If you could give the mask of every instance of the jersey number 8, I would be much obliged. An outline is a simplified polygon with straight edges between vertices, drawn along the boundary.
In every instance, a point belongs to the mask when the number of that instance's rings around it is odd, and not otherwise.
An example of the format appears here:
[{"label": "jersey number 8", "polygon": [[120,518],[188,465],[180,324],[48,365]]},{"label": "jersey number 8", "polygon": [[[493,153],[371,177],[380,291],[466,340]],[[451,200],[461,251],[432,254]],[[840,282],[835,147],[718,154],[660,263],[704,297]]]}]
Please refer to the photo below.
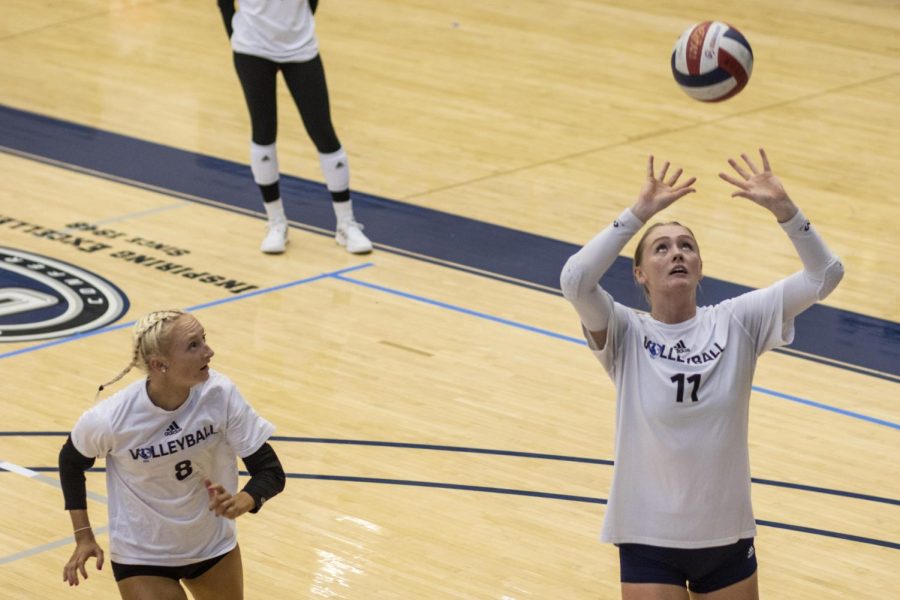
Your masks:
[{"label": "jersey number 8", "polygon": [[175,466],[175,475],[178,480],[182,481],[191,475],[193,469],[190,461],[186,460],[178,463]]}]

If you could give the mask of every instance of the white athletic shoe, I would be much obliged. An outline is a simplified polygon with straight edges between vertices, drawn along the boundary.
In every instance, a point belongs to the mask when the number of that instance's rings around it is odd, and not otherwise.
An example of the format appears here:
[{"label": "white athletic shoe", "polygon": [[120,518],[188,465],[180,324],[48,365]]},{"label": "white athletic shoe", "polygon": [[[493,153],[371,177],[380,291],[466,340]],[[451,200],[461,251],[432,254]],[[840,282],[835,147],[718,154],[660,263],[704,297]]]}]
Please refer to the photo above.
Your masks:
[{"label": "white athletic shoe", "polygon": [[345,247],[348,252],[355,254],[365,254],[371,252],[373,248],[371,241],[362,233],[363,225],[353,220],[347,222],[338,224],[335,235],[335,239],[338,244]]},{"label": "white athletic shoe", "polygon": [[288,225],[286,221],[275,221],[267,224],[266,235],[261,244],[260,249],[263,253],[272,254],[279,254],[285,252],[286,246],[288,242]]}]

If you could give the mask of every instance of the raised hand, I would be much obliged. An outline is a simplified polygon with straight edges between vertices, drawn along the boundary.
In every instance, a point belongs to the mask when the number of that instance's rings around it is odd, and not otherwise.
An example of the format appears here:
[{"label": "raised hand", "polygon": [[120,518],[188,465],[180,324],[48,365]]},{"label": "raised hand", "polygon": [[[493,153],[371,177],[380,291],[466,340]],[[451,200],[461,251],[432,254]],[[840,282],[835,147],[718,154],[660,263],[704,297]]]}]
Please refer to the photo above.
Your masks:
[{"label": "raised hand", "polygon": [[654,158],[651,154],[648,160],[647,177],[638,195],[638,199],[632,207],[632,212],[641,220],[645,222],[683,196],[696,191],[692,186],[697,178],[693,177],[678,185],[678,180],[684,171],[680,167],[670,175],[666,177],[670,164],[668,160],[664,163],[658,176],[655,175]]},{"label": "raised hand", "polygon": [[756,166],[746,154],[740,154],[749,172],[736,160],[729,158],[728,162],[741,179],[725,173],[720,173],[718,177],[740,189],[732,193],[732,197],[743,197],[756,203],[772,212],[780,222],[785,222],[796,214],[797,208],[787,194],[782,184],[772,171],[764,149],[760,147],[759,151],[763,166],[763,170],[759,171]]}]

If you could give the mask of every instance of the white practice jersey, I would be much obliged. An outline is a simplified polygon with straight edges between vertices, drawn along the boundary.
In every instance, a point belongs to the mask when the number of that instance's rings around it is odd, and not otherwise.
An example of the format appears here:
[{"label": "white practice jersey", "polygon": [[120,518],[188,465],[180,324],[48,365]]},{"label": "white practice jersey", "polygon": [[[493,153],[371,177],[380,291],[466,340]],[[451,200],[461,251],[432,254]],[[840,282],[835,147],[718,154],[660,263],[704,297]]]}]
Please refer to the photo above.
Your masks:
[{"label": "white practice jersey", "polygon": [[725,545],[756,535],[755,523],[751,505],[748,430],[749,399],[757,357],[764,351],[790,342],[793,337],[793,321],[782,321],[783,293],[781,281],[768,288],[756,290],[713,306],[699,307],[694,318],[680,324],[664,324],[608,299],[613,308],[603,351],[592,348],[618,389],[615,467],[601,539],[613,543],[634,543],[677,548],[698,548]]},{"label": "white practice jersey", "polygon": [[313,59],[318,53],[318,45],[312,11],[307,0],[240,0],[237,10],[232,20],[233,33],[231,38],[232,48],[235,52],[261,57],[277,62],[305,62]]},{"label": "white practice jersey", "polygon": [[254,411],[227,377],[211,370],[208,380],[193,387],[186,402],[174,411],[163,410],[152,403],[146,391],[146,378],[142,379],[99,403],[82,415],[71,433],[73,445],[84,456],[106,458],[111,559],[117,563],[180,566],[215,557],[230,551],[236,544],[235,521],[217,516],[208,510],[208,494],[204,485],[205,478],[223,485],[228,492],[237,494],[238,478],[237,456],[246,457],[257,451],[273,433],[274,427]]}]

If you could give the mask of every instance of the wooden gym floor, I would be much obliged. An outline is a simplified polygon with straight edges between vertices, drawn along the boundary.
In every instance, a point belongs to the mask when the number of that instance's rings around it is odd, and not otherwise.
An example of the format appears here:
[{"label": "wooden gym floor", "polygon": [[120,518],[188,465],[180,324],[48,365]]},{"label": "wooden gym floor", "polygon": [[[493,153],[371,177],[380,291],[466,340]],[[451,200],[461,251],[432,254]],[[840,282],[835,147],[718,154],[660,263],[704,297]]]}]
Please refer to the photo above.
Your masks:
[{"label": "wooden gym floor", "polygon": [[[614,429],[613,385],[581,342],[576,315],[558,293],[556,278],[563,259],[630,204],[640,185],[648,153],[671,160],[699,179],[697,192],[668,213],[691,226],[700,240],[710,299],[770,283],[799,269],[799,260],[769,214],[738,199],[716,176],[730,157],[765,146],[785,186],[847,265],[843,284],[799,324],[797,348],[763,357],[755,380],[750,433],[762,596],[804,600],[893,597],[900,568],[900,279],[896,177],[900,169],[900,6],[893,1],[709,2],[487,0],[452,4],[433,0],[321,0],[317,24],[336,126],[349,155],[357,214],[378,246],[372,256],[350,256],[331,241],[332,217],[316,156],[284,89],[280,91],[279,151],[292,242],[284,256],[261,255],[262,208],[247,168],[249,124],[215,2],[194,0],[33,1],[7,0],[0,29],[0,198],[1,301],[18,298],[9,256],[76,268],[112,284],[125,300],[106,326],[79,336],[8,341],[20,314],[0,304],[0,403],[5,419],[0,431],[0,598],[117,598],[109,567],[76,589],[65,588],[60,572],[73,547],[55,470],[57,450],[97,387],[128,362],[129,324],[146,311],[167,307],[189,308],[204,323],[219,368],[277,428],[274,444],[291,478],[284,494],[239,523],[248,598],[606,599],[618,597],[618,554],[597,540],[610,479]],[[749,38],[757,62],[748,89],[724,104],[694,102],[677,89],[668,71],[671,46],[684,28],[706,18],[728,21]],[[104,475],[88,474],[92,522],[106,525]],[[610,285],[627,297],[630,244]]]}]

